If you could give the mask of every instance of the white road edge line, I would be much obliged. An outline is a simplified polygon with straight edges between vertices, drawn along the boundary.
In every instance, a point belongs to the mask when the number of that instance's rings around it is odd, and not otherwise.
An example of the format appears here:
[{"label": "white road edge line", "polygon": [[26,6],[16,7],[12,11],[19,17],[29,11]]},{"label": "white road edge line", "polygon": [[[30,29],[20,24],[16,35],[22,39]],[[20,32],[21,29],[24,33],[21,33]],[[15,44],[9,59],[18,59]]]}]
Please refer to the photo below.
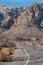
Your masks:
[{"label": "white road edge line", "polygon": [[28,52],[21,46],[26,54],[28,58],[25,64],[26,65],[30,62],[29,57],[30,59]]},{"label": "white road edge line", "polygon": [[24,51],[28,57],[28,59],[25,64],[26,65],[30,62],[29,57],[29,55],[25,49],[23,48]]},{"label": "white road edge line", "polygon": [[28,58],[25,64],[26,65],[30,62],[30,59],[29,61],[30,57],[28,53],[24,48],[25,47],[20,46],[24,51],[26,54]]}]

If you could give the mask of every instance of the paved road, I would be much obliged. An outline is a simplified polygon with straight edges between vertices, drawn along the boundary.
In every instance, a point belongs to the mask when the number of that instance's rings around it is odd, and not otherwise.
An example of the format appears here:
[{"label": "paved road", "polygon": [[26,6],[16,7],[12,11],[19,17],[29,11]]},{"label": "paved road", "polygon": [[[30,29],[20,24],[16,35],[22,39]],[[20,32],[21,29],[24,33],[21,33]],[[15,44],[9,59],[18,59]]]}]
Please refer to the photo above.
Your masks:
[{"label": "paved road", "polygon": [[[3,62],[1,63],[0,61],[0,65],[43,65],[43,47],[41,47],[33,45],[27,45],[20,42],[19,44],[17,41],[17,46],[21,48],[15,50],[14,52],[14,56],[16,56],[18,58],[14,60],[16,61],[12,62]],[[23,48],[23,49],[22,50],[22,48]],[[25,52],[25,53],[24,54],[24,52]],[[27,56],[28,56],[28,57],[27,58]],[[21,59],[22,59],[22,60],[21,61]]]},{"label": "paved road", "polygon": [[12,51],[13,53],[14,54],[10,55],[12,58],[12,60],[9,60],[5,62],[6,61],[2,62],[0,60],[0,65],[25,65],[26,62],[28,58],[26,51],[18,45],[17,44],[18,47]]},{"label": "paved road", "polygon": [[43,65],[43,47],[41,47],[33,45],[28,45],[19,43],[18,45],[21,47],[22,47],[26,50],[29,55],[30,59],[29,57],[29,61],[27,65]]}]

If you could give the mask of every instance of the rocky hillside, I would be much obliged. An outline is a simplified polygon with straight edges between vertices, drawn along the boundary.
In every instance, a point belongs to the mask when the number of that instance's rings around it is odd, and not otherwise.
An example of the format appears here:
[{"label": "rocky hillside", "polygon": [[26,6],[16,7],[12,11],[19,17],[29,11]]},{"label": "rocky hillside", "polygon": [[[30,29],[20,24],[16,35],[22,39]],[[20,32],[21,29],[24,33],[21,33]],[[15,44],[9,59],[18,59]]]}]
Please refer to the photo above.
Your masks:
[{"label": "rocky hillside", "polygon": [[[31,39],[36,41],[37,40],[43,44],[43,4],[33,4],[32,6],[25,8],[20,7],[22,8],[9,8],[4,6],[0,6],[0,26],[1,30],[4,29],[5,30],[4,34],[8,35],[6,36],[8,37],[16,39],[25,40],[29,39],[30,41],[30,37]],[[31,38],[33,37],[35,37],[35,38]]]},{"label": "rocky hillside", "polygon": [[32,37],[33,35],[37,36],[35,35],[43,35],[43,4],[38,5],[40,4],[35,4],[33,5],[29,8],[28,8],[23,12],[21,16],[19,16],[15,23],[10,29],[8,32],[12,33],[13,37],[15,35],[18,37],[25,38],[23,37],[28,38],[30,34]]},{"label": "rocky hillside", "polygon": [[5,6],[0,6],[0,27],[4,28],[5,29],[10,29],[10,27],[14,24],[16,20],[19,16],[19,15],[23,14],[21,13],[24,12],[25,9],[21,8],[23,7],[19,8],[10,8],[9,6],[9,8]]}]

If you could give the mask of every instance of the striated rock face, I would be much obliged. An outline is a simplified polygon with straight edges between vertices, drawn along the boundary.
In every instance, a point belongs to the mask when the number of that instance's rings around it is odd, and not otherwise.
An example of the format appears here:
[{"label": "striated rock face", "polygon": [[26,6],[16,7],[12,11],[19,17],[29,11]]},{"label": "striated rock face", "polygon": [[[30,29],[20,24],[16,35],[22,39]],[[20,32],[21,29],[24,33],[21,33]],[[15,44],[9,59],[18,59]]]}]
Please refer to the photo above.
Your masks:
[{"label": "striated rock face", "polygon": [[[30,35],[31,36],[36,36],[40,35],[43,36],[43,4],[36,4],[32,5],[32,6],[28,8],[29,7],[25,8],[20,7],[22,8],[14,8],[16,9],[12,8],[7,8],[4,6],[0,6],[0,26],[3,28],[8,29],[10,30],[8,30],[3,34],[7,33],[5,34],[8,34],[12,37],[26,39],[24,38],[28,39]],[[9,34],[9,33],[10,33],[11,34]]]},{"label": "striated rock face", "polygon": [[23,13],[25,9],[21,8],[9,8],[4,6],[0,6],[0,25],[1,27],[6,29],[10,29],[10,28],[15,22],[15,21],[19,16],[20,14],[21,16],[22,11]]},{"label": "striated rock face", "polygon": [[17,20],[16,20],[14,25],[10,28],[10,30],[5,33],[9,33],[10,31],[11,35],[12,36],[13,36],[17,38],[19,38],[26,39],[24,38],[28,39],[30,35],[31,36],[39,36],[37,35],[41,36],[39,35],[43,36],[43,4],[35,4],[33,5],[29,8],[26,9],[21,15],[22,16],[19,16]]}]

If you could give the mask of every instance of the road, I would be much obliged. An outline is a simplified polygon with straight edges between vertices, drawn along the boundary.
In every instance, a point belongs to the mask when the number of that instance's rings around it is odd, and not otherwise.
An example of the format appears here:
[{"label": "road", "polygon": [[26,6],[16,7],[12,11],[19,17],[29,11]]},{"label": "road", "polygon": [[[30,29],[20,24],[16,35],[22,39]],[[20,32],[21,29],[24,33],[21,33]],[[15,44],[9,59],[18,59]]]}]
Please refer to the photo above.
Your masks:
[{"label": "road", "polygon": [[43,65],[43,47],[34,45],[30,45],[24,44],[21,42],[17,42],[16,44],[18,48],[14,51],[14,55],[13,58],[14,56],[14,61],[12,62],[0,62],[0,65]]},{"label": "road", "polygon": [[31,45],[29,45],[18,43],[19,46],[25,49],[29,56],[29,58],[27,62],[28,63],[24,65],[43,65],[43,47],[39,46]]}]

